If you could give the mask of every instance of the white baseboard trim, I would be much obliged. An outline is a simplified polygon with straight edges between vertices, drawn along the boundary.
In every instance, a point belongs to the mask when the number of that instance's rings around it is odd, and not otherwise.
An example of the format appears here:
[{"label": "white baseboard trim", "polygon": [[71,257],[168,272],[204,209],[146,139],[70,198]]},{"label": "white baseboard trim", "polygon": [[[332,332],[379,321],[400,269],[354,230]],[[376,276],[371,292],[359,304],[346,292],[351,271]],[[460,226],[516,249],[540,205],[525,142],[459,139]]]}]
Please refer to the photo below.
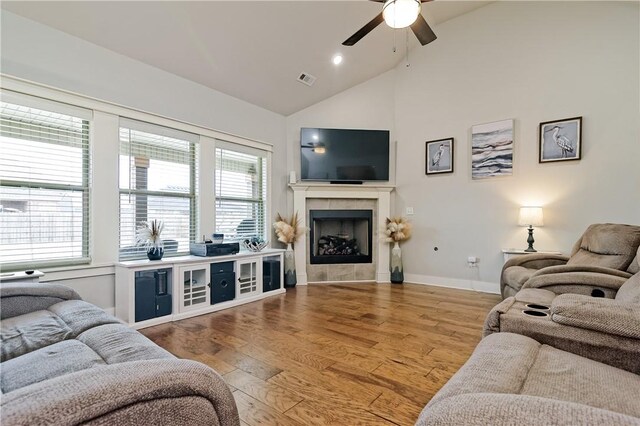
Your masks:
[{"label": "white baseboard trim", "polygon": [[390,275],[392,275],[388,272],[377,272],[376,275],[376,282],[379,283],[386,283],[390,282]]},{"label": "white baseboard trim", "polygon": [[308,284],[307,275],[306,273],[298,272],[296,275],[297,285],[303,285],[303,286]]},{"label": "white baseboard trim", "polygon": [[482,281],[462,279],[441,277],[415,274],[405,274],[405,282],[409,283],[451,288],[495,294],[500,294],[499,283],[486,282]]},{"label": "white baseboard trim", "polygon": [[344,281],[316,281],[308,282],[308,284],[343,284],[347,283],[352,284],[350,283],[361,284],[367,284],[376,283],[376,281],[374,280],[346,280]]}]

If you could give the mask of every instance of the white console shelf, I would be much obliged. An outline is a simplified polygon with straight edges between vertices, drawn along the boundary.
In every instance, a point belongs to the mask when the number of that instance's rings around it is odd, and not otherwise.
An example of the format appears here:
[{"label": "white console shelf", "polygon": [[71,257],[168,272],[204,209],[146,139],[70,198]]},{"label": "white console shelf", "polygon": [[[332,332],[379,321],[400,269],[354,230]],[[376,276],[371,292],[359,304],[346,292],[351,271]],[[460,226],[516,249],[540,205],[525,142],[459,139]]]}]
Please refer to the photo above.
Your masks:
[{"label": "white console shelf", "polygon": [[[232,255],[206,257],[190,256],[168,257],[158,261],[138,260],[120,262],[115,265],[116,281],[115,294],[116,316],[127,323],[133,328],[138,329],[218,311],[284,293],[284,277],[283,256],[284,250],[268,248],[256,253],[245,251]],[[268,270],[264,268],[265,262],[269,266]],[[136,300],[136,294],[140,295],[140,300]]]}]

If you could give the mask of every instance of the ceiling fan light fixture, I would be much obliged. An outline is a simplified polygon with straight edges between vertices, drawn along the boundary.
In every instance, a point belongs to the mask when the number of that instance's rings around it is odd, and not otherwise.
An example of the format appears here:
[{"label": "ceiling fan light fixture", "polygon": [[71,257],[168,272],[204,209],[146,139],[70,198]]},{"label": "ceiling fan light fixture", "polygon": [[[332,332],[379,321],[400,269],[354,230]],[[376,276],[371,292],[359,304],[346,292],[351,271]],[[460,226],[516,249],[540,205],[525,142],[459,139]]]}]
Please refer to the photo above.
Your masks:
[{"label": "ceiling fan light fixture", "polygon": [[421,0],[386,0],[383,6],[383,17],[387,25],[393,28],[404,28],[409,26],[415,22],[421,10]]}]

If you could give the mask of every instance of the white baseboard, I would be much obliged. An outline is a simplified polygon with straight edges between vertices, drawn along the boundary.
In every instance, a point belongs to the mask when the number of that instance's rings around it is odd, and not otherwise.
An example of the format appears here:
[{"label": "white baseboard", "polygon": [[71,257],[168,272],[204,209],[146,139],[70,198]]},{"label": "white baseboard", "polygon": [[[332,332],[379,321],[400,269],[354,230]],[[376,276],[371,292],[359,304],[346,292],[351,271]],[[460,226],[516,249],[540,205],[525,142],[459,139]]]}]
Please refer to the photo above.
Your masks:
[{"label": "white baseboard", "polygon": [[297,285],[301,285],[303,286],[308,284],[307,275],[306,273],[298,272],[296,274]]},{"label": "white baseboard", "polygon": [[316,281],[308,282],[308,284],[346,284],[344,283],[353,284],[351,283],[360,284],[367,284],[376,283],[376,281],[374,280],[346,280],[344,281]]},{"label": "white baseboard", "polygon": [[406,283],[410,283],[427,285],[460,289],[495,294],[500,294],[500,290],[499,283],[486,282],[482,281],[462,279],[441,277],[415,274],[405,274],[404,275]]}]

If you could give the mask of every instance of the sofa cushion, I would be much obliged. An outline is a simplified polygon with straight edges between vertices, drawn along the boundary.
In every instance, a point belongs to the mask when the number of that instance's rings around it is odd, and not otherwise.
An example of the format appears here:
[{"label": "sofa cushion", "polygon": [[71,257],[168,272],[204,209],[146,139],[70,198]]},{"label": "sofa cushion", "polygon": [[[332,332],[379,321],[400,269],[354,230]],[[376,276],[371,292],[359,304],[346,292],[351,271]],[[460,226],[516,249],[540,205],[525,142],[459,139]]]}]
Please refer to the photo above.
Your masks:
[{"label": "sofa cushion", "polygon": [[[640,405],[637,398],[637,391],[640,387],[640,376],[566,352],[541,344],[530,338],[517,334],[501,332],[489,335],[483,339],[467,362],[432,399],[422,412],[418,424],[428,424],[431,412],[437,412],[440,407],[464,395],[487,395],[487,401],[500,402],[500,398],[508,395],[517,396],[525,405],[542,406],[548,403],[567,404],[570,409],[572,403],[578,404],[591,412],[591,407],[640,418]],[[465,414],[467,410],[474,410],[474,406],[469,406],[470,399],[462,398],[457,406],[458,413]],[[595,417],[590,417],[583,423],[594,424]],[[485,424],[492,424],[491,417],[483,417]],[[569,422],[554,423],[555,419],[550,419],[549,424],[573,424]],[[503,408],[508,410],[509,404],[502,404]],[[467,424],[454,422],[446,424]],[[510,418],[508,412],[504,418]]]},{"label": "sofa cushion", "polygon": [[92,328],[79,335],[76,339],[86,345],[98,354],[106,363],[110,364],[141,360],[145,360],[169,358],[175,358],[169,352],[161,348],[139,333],[122,324],[108,324]]},{"label": "sofa cushion", "polygon": [[640,376],[627,371],[623,370],[544,345],[541,345],[536,361],[530,369],[521,389],[521,394],[574,402],[629,415],[640,418],[640,404],[638,404],[638,389],[640,389]]},{"label": "sofa cushion", "polygon": [[640,271],[627,280],[620,288],[615,296],[615,300],[624,303],[631,303],[640,304]]},{"label": "sofa cushion", "polygon": [[102,358],[91,349],[77,340],[65,340],[25,354],[2,363],[2,374],[0,378],[0,389],[5,393],[32,384],[73,372],[105,364]]},{"label": "sofa cushion", "polygon": [[640,245],[640,227],[638,226],[615,224],[594,224],[589,226],[581,238],[575,246],[567,265],[585,265],[606,267],[621,270],[626,270],[630,265],[633,260]]},{"label": "sofa cushion", "polygon": [[72,300],[58,303],[49,307],[49,311],[58,316],[72,331],[72,337],[76,337],[85,331],[93,327],[106,324],[121,324],[121,321],[108,314],[103,310],[87,302],[80,300]]},{"label": "sofa cushion", "polygon": [[545,289],[535,288],[526,288],[521,290],[514,296],[516,301],[520,302],[531,303],[539,304],[549,306],[553,301],[557,295],[553,292]]},{"label": "sofa cushion", "polygon": [[47,310],[41,310],[18,316],[9,318],[2,320],[0,330],[0,345],[1,361],[4,362],[11,359],[69,338],[72,334],[72,331],[58,316]]},{"label": "sofa cushion", "polygon": [[47,309],[51,305],[67,300],[81,300],[80,296],[72,289],[64,286],[47,283],[30,283],[27,285],[19,281],[15,282],[3,282],[0,288],[0,319],[4,319],[25,314],[31,312]]},{"label": "sofa cushion", "polygon": [[639,245],[636,255],[627,269],[627,272],[634,274],[640,272],[640,247]]},{"label": "sofa cushion", "polygon": [[539,270],[532,268],[527,268],[520,266],[512,266],[505,269],[503,273],[503,281],[507,284],[505,285],[513,288],[516,292],[521,289],[523,284],[535,273]]}]

